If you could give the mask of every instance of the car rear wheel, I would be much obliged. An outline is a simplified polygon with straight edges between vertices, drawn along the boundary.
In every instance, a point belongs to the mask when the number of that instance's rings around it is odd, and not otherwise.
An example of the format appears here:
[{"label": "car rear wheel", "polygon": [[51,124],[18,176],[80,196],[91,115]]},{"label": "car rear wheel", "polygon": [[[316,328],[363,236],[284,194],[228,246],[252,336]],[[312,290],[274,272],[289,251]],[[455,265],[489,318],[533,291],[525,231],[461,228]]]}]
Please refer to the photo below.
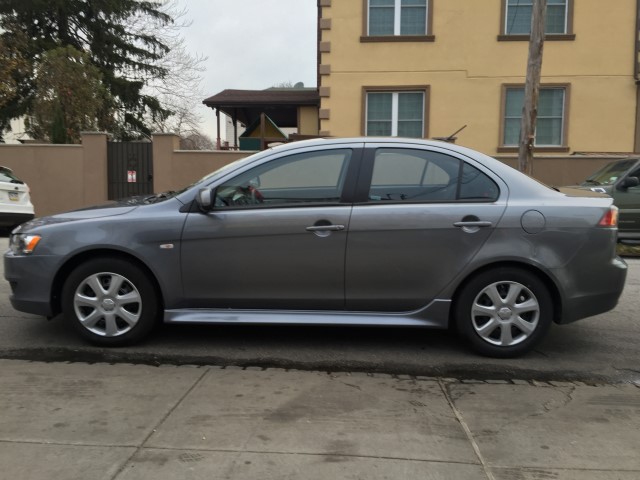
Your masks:
[{"label": "car rear wheel", "polygon": [[483,272],[471,279],[462,289],[454,307],[454,313],[457,329],[469,342],[474,350],[483,355],[502,358],[518,356],[532,349],[546,334],[552,322],[553,312],[553,303],[548,289],[537,276],[525,270],[514,268],[501,268]]},{"label": "car rear wheel", "polygon": [[97,258],[81,264],[70,274],[63,288],[62,297],[62,305],[64,316],[70,321],[81,336],[93,343],[102,346],[123,346],[137,342],[149,334],[155,324],[158,311],[158,301],[154,286],[145,273],[135,265],[122,259]]}]

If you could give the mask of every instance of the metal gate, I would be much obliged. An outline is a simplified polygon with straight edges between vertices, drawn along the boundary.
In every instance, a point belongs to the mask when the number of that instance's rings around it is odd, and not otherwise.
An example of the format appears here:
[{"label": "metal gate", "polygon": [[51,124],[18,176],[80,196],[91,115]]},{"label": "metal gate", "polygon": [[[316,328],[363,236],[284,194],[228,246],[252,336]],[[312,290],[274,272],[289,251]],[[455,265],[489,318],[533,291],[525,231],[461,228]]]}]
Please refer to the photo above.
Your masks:
[{"label": "metal gate", "polygon": [[153,171],[152,146],[151,142],[136,141],[132,142],[107,142],[108,175],[108,199],[116,200],[135,195],[144,195],[153,193]]}]

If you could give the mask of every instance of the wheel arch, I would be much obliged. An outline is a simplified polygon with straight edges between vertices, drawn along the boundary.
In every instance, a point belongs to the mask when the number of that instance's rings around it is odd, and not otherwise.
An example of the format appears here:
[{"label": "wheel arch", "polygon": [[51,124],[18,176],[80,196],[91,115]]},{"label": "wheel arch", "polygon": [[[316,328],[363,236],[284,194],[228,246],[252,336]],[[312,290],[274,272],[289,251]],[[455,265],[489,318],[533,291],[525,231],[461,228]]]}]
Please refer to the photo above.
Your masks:
[{"label": "wheel arch", "polygon": [[72,257],[68,258],[57,272],[52,283],[51,294],[51,304],[54,317],[62,312],[62,290],[65,282],[71,272],[78,266],[87,261],[102,258],[112,259],[119,258],[134,264],[144,272],[151,282],[155,290],[160,303],[159,308],[164,311],[164,300],[159,282],[151,269],[142,261],[137,257],[124,251],[103,248],[99,249],[80,252]]},{"label": "wheel arch", "polygon": [[[553,311],[553,322],[557,324],[562,317],[563,307],[562,297],[559,289],[554,279],[542,269],[528,263],[515,261],[501,261],[484,265],[468,274],[457,286],[452,297],[452,305],[456,305],[461,292],[470,281],[477,276],[487,271],[503,268],[515,268],[527,271],[540,279],[547,287],[554,306]],[[455,309],[451,308],[449,311],[449,326],[455,325],[454,313]]]}]

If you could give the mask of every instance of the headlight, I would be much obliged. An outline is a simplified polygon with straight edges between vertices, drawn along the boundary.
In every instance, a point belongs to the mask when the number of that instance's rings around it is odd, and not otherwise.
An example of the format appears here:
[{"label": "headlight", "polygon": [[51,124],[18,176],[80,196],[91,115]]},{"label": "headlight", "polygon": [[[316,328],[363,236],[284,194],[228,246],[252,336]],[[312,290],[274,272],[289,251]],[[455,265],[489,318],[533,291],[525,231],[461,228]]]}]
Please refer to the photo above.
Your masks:
[{"label": "headlight", "polygon": [[41,235],[27,234],[12,234],[10,238],[9,249],[15,254],[28,254],[32,253],[38,244],[41,238]]}]

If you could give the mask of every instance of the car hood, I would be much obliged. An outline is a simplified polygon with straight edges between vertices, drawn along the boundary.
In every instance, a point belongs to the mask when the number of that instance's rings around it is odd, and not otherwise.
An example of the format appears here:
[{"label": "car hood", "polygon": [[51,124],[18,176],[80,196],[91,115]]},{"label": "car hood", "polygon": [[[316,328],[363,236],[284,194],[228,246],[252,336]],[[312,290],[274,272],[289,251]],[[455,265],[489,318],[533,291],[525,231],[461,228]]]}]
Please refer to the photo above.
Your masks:
[{"label": "car hood", "polygon": [[23,224],[19,227],[21,231],[26,231],[36,227],[81,220],[93,219],[121,215],[128,213],[136,209],[142,203],[136,204],[123,204],[123,202],[110,202],[110,203],[95,206],[34,219]]}]

